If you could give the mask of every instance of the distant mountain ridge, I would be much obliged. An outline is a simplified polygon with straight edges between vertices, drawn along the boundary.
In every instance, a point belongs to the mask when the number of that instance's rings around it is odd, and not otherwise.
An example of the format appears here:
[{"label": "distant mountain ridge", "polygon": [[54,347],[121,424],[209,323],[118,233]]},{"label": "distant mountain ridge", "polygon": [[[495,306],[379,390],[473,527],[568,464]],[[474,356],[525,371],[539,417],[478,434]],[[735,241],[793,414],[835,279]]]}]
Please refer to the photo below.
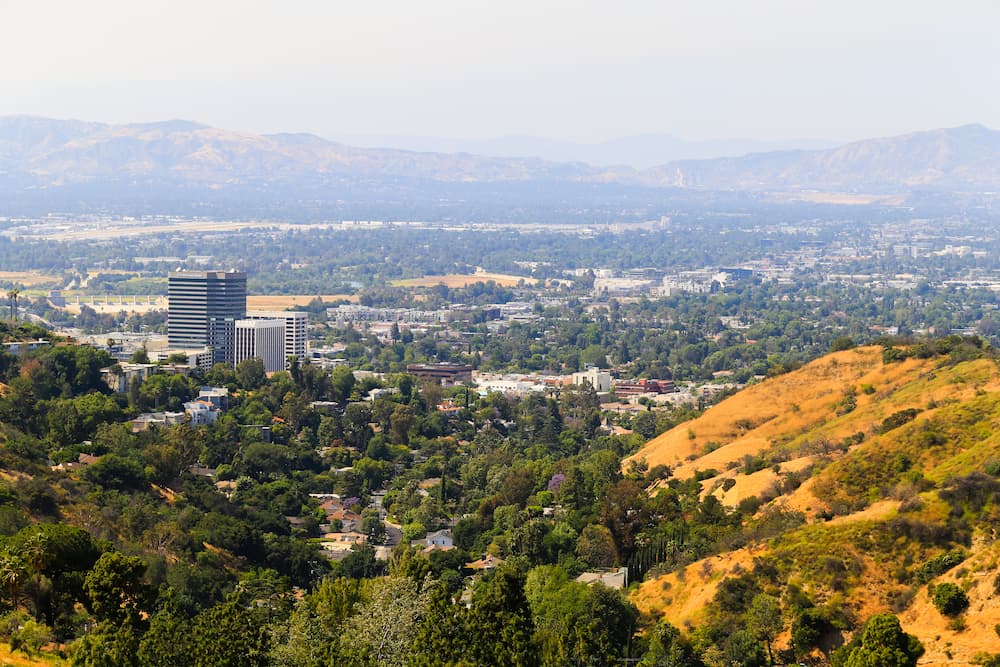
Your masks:
[{"label": "distant mountain ridge", "polygon": [[511,135],[490,139],[473,140],[438,137],[387,135],[346,136],[339,139],[346,144],[371,147],[391,147],[422,152],[462,152],[503,157],[532,156],[557,162],[582,162],[592,165],[624,165],[639,169],[661,165],[669,161],[710,159],[770,151],[796,149],[823,149],[838,146],[838,142],[812,139],[773,141],[738,139],[708,140],[685,140],[666,133],[650,133],[622,137],[594,143],[581,143],[522,135]]},{"label": "distant mountain ridge", "polygon": [[644,171],[641,178],[648,185],[709,189],[746,190],[783,189],[857,190],[866,188],[906,190],[930,187],[965,190],[994,189],[1000,184],[1000,133],[977,123],[954,128],[917,132],[893,137],[856,141],[833,149],[766,152],[740,157],[698,161],[679,161]]},{"label": "distant mountain ridge", "polygon": [[622,194],[624,188],[720,191],[907,191],[926,189],[990,192],[1000,189],[1000,133],[979,125],[912,133],[895,137],[864,140],[829,149],[771,151],[730,158],[676,161],[640,171],[627,166],[597,167],[580,162],[557,162],[536,158],[499,157],[461,153],[440,153],[346,146],[311,134],[281,134],[259,135],[230,131],[183,120],[121,125],[20,116],[0,117],[0,192],[16,195],[43,189],[51,193],[72,190],[73,196],[84,200],[106,196],[121,187],[140,192],[168,191],[196,197],[198,192],[252,192],[260,200],[340,197],[345,191],[373,193],[399,201],[422,189],[447,186],[449,197],[464,197],[471,186],[473,196],[496,183],[508,187],[497,199],[521,197],[521,191],[508,193],[509,186],[566,189],[564,200],[574,192]]},{"label": "distant mountain ridge", "polygon": [[192,122],[175,120],[151,123],[116,125],[17,116],[0,118],[0,162],[8,171],[28,174],[49,184],[91,182],[107,178],[161,178],[215,186],[252,181],[277,181],[316,176],[400,176],[445,181],[570,180],[599,175],[600,170],[581,165],[549,162],[535,158],[498,158],[460,154],[420,153],[390,149],[365,149],[346,146],[309,134],[255,135],[224,130]]}]

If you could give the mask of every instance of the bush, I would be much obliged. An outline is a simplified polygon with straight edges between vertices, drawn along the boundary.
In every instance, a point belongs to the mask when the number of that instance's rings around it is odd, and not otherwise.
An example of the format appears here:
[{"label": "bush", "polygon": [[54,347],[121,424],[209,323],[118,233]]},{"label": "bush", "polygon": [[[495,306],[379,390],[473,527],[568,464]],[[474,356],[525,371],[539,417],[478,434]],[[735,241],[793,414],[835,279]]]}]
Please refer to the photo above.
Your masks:
[{"label": "bush", "polygon": [[737,510],[742,516],[750,516],[754,515],[763,503],[757,496],[750,496],[743,499],[738,503]]},{"label": "bush", "polygon": [[983,667],[1000,667],[1000,654],[993,655],[986,653],[977,653],[973,659],[973,664],[979,665]]},{"label": "bush", "polygon": [[966,553],[960,550],[955,550],[935,557],[923,563],[916,571],[916,580],[921,584],[926,583],[955,566],[964,561],[967,557]]},{"label": "bush", "polygon": [[837,405],[835,411],[836,415],[841,416],[849,413],[856,409],[857,405],[856,393],[853,388],[846,392],[841,400]]},{"label": "bush", "polygon": [[843,336],[835,339],[832,343],[830,349],[831,352],[835,352],[847,350],[854,348],[856,344],[852,338],[848,336]]},{"label": "bush", "polygon": [[748,454],[743,457],[742,464],[742,471],[744,475],[750,475],[768,467],[768,462],[765,458],[758,456],[753,456]]},{"label": "bush", "polygon": [[967,596],[964,591],[955,584],[950,583],[943,583],[933,587],[930,591],[933,603],[940,613],[947,616],[956,616],[966,610],[969,606],[969,601]]},{"label": "bush", "polygon": [[11,634],[10,641],[11,650],[18,650],[28,656],[32,656],[40,652],[42,647],[52,641],[53,635],[51,628],[43,623],[34,619],[28,619]]},{"label": "bush", "polygon": [[878,433],[882,434],[899,427],[913,420],[919,414],[920,410],[914,408],[910,408],[896,412],[885,418],[876,430]]},{"label": "bush", "polygon": [[406,542],[424,538],[427,533],[426,528],[422,523],[414,522],[402,526],[402,539]]},{"label": "bush", "polygon": [[888,364],[905,360],[908,355],[904,350],[892,347],[888,347],[883,350],[882,360],[884,364]]},{"label": "bush", "polygon": [[82,472],[81,477],[90,482],[109,490],[113,489],[118,490],[139,489],[148,485],[143,466],[134,460],[111,453],[103,456],[100,460],[86,468]]}]

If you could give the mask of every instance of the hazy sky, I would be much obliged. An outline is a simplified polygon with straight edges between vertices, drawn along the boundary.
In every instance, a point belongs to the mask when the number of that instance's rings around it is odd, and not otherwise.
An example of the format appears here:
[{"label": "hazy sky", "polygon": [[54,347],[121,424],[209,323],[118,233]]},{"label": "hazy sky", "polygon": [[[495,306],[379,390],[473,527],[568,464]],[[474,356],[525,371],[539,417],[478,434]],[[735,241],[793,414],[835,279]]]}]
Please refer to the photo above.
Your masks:
[{"label": "hazy sky", "polygon": [[0,115],[20,113],[119,122],[182,118],[252,132],[309,131],[329,136],[395,134],[482,138],[523,134],[587,142],[647,132],[665,132],[688,138],[813,138],[850,139],[977,122],[1000,128],[1000,3],[993,0],[763,0],[619,1],[556,0],[258,1],[116,0],[0,0]]}]

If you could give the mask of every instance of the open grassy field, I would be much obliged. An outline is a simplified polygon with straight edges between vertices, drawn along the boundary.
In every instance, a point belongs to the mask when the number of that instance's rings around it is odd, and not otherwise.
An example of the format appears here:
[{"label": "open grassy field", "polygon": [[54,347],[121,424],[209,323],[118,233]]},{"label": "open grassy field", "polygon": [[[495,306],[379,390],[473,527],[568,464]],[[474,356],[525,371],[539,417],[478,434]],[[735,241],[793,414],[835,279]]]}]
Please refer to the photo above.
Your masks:
[{"label": "open grassy field", "polygon": [[67,299],[66,310],[77,315],[81,310],[83,304],[101,314],[118,313],[123,312],[140,314],[158,310],[167,310],[167,296],[155,296],[151,297],[139,296],[136,303],[131,297],[124,297],[121,303],[116,296],[110,296],[110,303],[104,302],[104,297],[99,297],[99,303],[91,303],[90,297],[81,297],[81,304],[75,303],[75,296],[69,295]]},{"label": "open grassy field", "polygon": [[25,287],[29,287],[51,283],[59,284],[62,280],[61,276],[34,271],[0,271],[0,281],[17,283]]},{"label": "open grassy field", "polygon": [[482,272],[473,274],[452,274],[437,276],[427,276],[420,278],[395,281],[393,285],[403,287],[431,287],[442,284],[450,288],[460,288],[480,282],[492,281],[504,287],[513,287],[523,280],[526,284],[533,285],[537,283],[536,279],[513,275]]},{"label": "open grassy field", "polygon": [[[125,297],[124,302],[120,303],[116,297],[112,296],[111,303],[91,303],[88,297],[82,298],[83,303],[99,313],[144,313],[157,310],[166,310],[168,306],[167,296],[158,296],[148,299],[144,296],[140,296],[137,303],[133,303],[131,297]],[[247,308],[253,310],[284,310],[292,308],[305,306],[314,299],[317,295],[247,295]],[[355,295],[319,295],[324,302],[331,303],[338,300],[345,300],[355,304],[359,298]],[[71,294],[68,298],[67,310],[74,313],[79,313],[82,306],[75,303],[74,298]]]},{"label": "open grassy field", "polygon": [[0,643],[0,665],[18,667],[50,667],[70,664],[67,661],[63,660],[52,654],[47,652],[28,657],[23,652],[11,652],[7,643]]},{"label": "open grassy field", "polygon": [[65,241],[70,240],[93,240],[167,233],[183,233],[236,232],[244,229],[277,227],[284,228],[288,226],[269,221],[176,221],[178,222],[121,224],[56,231],[38,234],[37,238]]},{"label": "open grassy field", "polygon": [[[272,310],[281,310],[304,306],[311,302],[317,295],[247,295],[247,309]],[[345,300],[355,304],[358,300],[357,295],[335,294],[333,295],[318,295],[320,299],[327,303],[339,300]]]}]

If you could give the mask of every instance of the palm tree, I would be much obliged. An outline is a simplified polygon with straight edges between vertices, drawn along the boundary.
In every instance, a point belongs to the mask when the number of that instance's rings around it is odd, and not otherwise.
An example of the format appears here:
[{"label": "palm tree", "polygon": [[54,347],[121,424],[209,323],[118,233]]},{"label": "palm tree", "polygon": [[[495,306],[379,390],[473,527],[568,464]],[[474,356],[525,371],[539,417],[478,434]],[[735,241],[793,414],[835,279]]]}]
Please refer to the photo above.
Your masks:
[{"label": "palm tree", "polygon": [[11,319],[12,321],[16,321],[17,311],[17,301],[20,290],[17,288],[13,288],[6,293],[10,301]]},{"label": "palm tree", "polygon": [[23,560],[16,555],[8,554],[3,554],[0,558],[0,586],[6,588],[9,598],[12,607],[17,608],[20,595],[21,586],[27,575],[27,569]]}]

